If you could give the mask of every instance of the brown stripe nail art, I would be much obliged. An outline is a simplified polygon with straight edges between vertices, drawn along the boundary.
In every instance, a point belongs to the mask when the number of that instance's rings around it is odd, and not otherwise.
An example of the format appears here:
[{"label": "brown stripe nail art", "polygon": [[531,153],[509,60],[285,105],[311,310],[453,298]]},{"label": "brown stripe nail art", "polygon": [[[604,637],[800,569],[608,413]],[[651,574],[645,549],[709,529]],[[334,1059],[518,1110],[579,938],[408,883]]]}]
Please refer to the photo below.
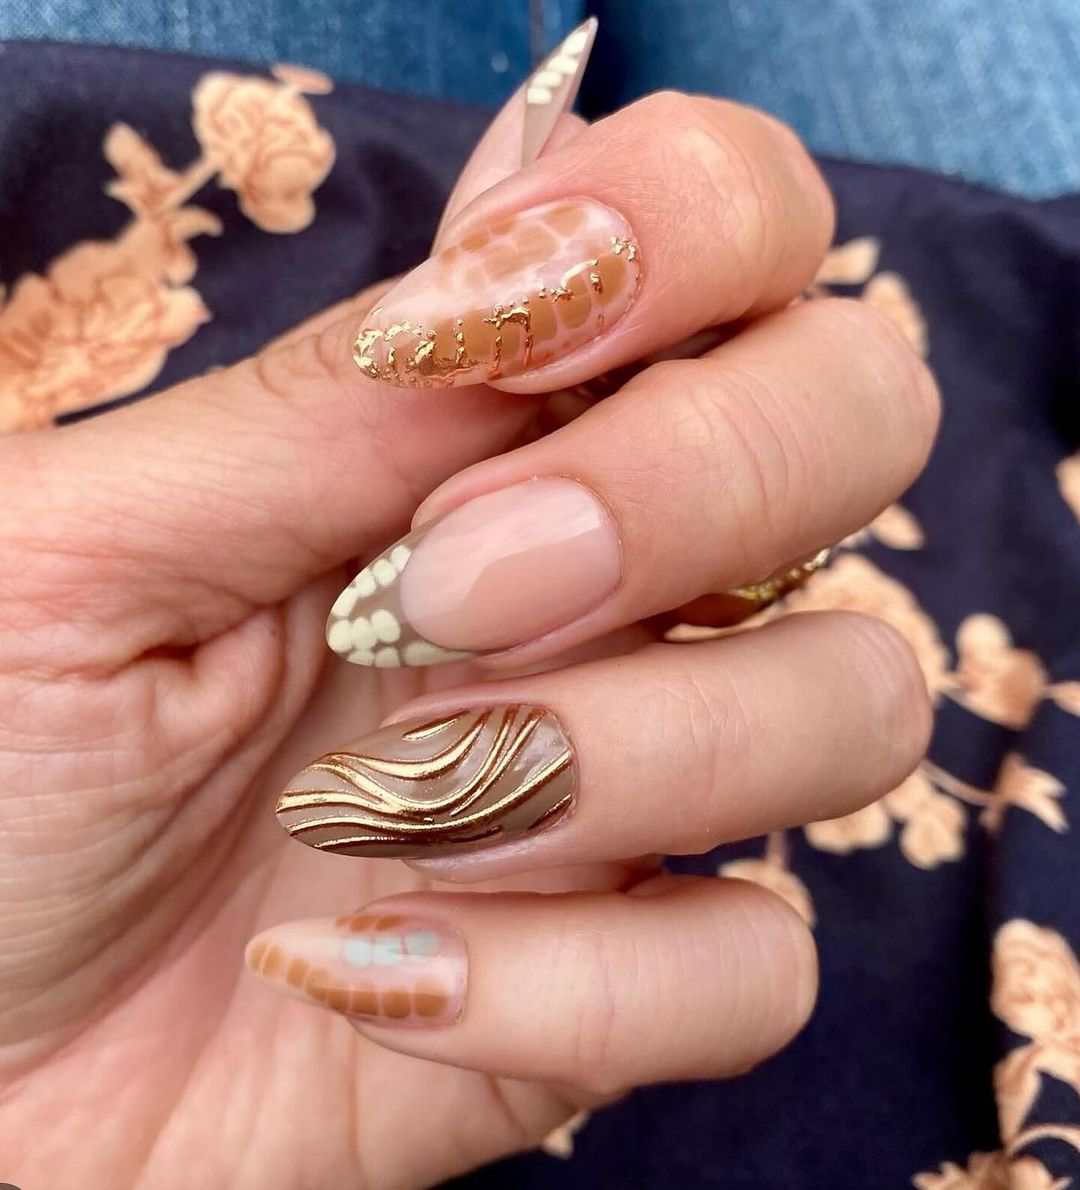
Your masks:
[{"label": "brown stripe nail art", "polygon": [[429,258],[398,283],[369,315],[356,340],[354,360],[369,378],[404,387],[432,387],[481,382],[526,372],[566,355],[603,333],[624,315],[636,297],[641,277],[639,249],[626,222],[615,211],[591,199],[577,198],[554,201],[518,214],[494,220]]},{"label": "brown stripe nail art", "polygon": [[252,940],[247,949],[246,962],[255,973],[293,995],[352,1017],[371,1019],[375,1023],[420,1027],[447,1025],[457,1020],[463,1010],[467,968],[466,948],[460,936],[444,924],[415,916],[359,913],[335,919],[292,922],[271,928]]},{"label": "brown stripe nail art", "polygon": [[289,834],[316,849],[351,855],[415,857],[512,838],[556,822],[572,805],[576,781],[571,745],[552,713],[529,705],[506,705],[393,724],[370,735],[352,751],[328,754],[301,772],[279,799],[276,813]]}]

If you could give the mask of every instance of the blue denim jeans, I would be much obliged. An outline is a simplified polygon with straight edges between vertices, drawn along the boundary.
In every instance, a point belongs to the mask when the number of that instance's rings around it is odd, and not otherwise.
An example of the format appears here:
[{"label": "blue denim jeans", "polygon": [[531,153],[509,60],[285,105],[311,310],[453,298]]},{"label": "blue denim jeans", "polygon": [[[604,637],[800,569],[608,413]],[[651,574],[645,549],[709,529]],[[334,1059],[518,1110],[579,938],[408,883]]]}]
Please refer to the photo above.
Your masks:
[{"label": "blue denim jeans", "polygon": [[659,87],[678,87],[728,96],[765,108],[791,123],[816,151],[849,158],[920,166],[1037,198],[1080,189],[1080,4],[1075,0],[595,0],[308,0],[302,5],[293,0],[5,0],[0,6],[0,38],[44,37],[184,50],[262,62],[285,60],[318,67],[338,77],[386,89],[492,105],[503,99],[534,59],[590,10],[601,17],[601,34],[583,102],[594,115]]}]

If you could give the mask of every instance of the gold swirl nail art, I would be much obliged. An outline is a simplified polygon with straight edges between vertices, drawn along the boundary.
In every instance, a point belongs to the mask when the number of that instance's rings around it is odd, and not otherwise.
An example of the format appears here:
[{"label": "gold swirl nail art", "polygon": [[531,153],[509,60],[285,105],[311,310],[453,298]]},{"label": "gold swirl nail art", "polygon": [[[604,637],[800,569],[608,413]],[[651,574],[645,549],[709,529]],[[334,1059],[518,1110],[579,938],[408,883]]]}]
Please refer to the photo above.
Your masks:
[{"label": "gold swirl nail art", "polygon": [[551,824],[572,806],[576,780],[570,743],[556,718],[548,711],[524,704],[461,711],[444,717],[398,723],[375,732],[351,751],[328,754],[301,772],[279,799],[276,814],[291,836],[317,849],[350,855],[414,857],[512,838]]}]

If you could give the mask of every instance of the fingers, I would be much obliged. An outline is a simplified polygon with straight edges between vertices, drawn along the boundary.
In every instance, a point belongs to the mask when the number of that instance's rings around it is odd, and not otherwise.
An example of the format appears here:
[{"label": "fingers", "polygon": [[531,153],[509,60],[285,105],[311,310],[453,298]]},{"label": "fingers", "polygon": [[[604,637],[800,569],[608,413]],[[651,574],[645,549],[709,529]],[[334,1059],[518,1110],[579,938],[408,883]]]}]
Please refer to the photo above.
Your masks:
[{"label": "fingers", "polygon": [[541,63],[502,107],[471,156],[447,202],[435,241],[436,250],[444,244],[446,233],[462,210],[475,198],[537,158],[541,153],[567,143],[585,127],[584,121],[569,114],[576,98],[595,38],[598,20],[591,16],[569,34]]},{"label": "fingers", "polygon": [[[30,655],[41,651],[33,635],[55,633],[57,594],[65,594],[64,630],[123,624],[117,656],[101,663],[120,663],[159,643],[187,644],[223,630],[258,605],[279,601],[308,579],[394,535],[429,488],[471,461],[504,446],[525,427],[533,412],[525,402],[478,388],[391,403],[348,362],[344,325],[339,323],[321,332],[89,422],[50,431],[47,446],[33,435],[0,443],[0,503],[20,511],[0,528],[1,552],[24,561],[8,590]],[[95,653],[106,641],[89,641]]]},{"label": "fingers", "polygon": [[357,339],[357,363],[370,378],[405,387],[437,387],[483,381],[521,393],[568,386],[672,344],[706,327],[783,306],[811,280],[831,237],[833,213],[825,183],[792,133],[759,112],[715,100],[661,92],[614,114],[480,195],[442,232],[439,251],[400,282],[362,322]]},{"label": "fingers", "polygon": [[780,899],[753,884],[662,876],[638,888],[637,895],[423,895],[396,899],[334,921],[297,922],[275,927],[253,939],[246,957],[251,968],[283,990],[345,1014],[362,1032],[385,1046],[429,1059],[511,1077],[557,1083],[603,1096],[647,1082],[728,1075],[743,1071],[782,1047],[804,1025],[816,994],[816,962],[810,932]]},{"label": "fingers", "polygon": [[[56,617],[50,596],[59,590],[68,595],[62,650],[73,667],[86,662],[79,653],[88,643],[94,664],[110,668],[159,644],[185,645],[222,631],[258,604],[277,601],[306,579],[392,535],[432,485],[467,462],[504,446],[531,421],[535,406],[476,389],[459,393],[452,402],[385,402],[385,392],[362,379],[350,359],[355,322],[387,288],[384,284],[321,312],[267,346],[254,360],[178,387],[148,403],[50,435],[48,452],[26,437],[0,446],[0,501],[21,511],[1,545],[28,559],[11,599],[17,609],[41,609],[18,626],[27,658],[38,653],[37,634],[54,634]],[[547,147],[568,142],[584,124],[568,114],[596,31],[592,18],[569,36],[508,102],[472,155],[451,197],[443,220]],[[100,633],[87,642],[84,628],[122,622],[126,631],[115,656],[103,656]],[[535,83],[542,74],[547,80],[540,95]]]},{"label": "fingers", "polygon": [[862,304],[835,300],[800,304],[757,323],[700,360],[669,361],[649,368],[617,393],[553,434],[457,476],[427,500],[418,515],[419,527],[361,573],[333,606],[327,640],[340,655],[362,665],[428,664],[470,654],[487,654],[488,662],[528,664],[623,625],[685,604],[698,596],[758,581],[861,528],[908,487],[925,462],[937,425],[937,394],[930,375],[889,323]]},{"label": "fingers", "polygon": [[402,709],[393,722],[354,744],[319,760],[292,780],[278,802],[278,818],[293,837],[319,850],[353,855],[400,856],[437,862],[439,878],[481,879],[528,867],[603,861],[644,854],[703,852],[722,842],[851,811],[897,786],[924,754],[931,719],[925,687],[913,653],[893,630],[878,620],[838,613],[794,616],[752,633],[694,646],[654,645],[627,656],[435,695]]}]

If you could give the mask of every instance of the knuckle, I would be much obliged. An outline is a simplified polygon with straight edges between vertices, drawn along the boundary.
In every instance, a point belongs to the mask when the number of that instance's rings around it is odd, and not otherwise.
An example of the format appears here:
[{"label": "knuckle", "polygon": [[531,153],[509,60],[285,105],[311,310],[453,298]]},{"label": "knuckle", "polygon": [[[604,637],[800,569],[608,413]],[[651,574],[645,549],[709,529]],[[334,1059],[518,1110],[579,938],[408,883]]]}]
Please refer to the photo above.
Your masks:
[{"label": "knuckle", "polygon": [[723,571],[709,576],[712,585],[766,575],[791,543],[801,540],[814,507],[810,498],[827,481],[830,465],[830,446],[805,419],[799,419],[790,401],[784,399],[770,375],[751,363],[741,365],[731,356],[720,375],[691,361],[673,361],[653,366],[654,378],[667,391],[679,393],[679,400],[665,406],[665,420],[657,427],[667,450],[704,491],[724,490],[725,501],[702,509],[700,515],[714,522],[703,531],[723,534],[726,549],[716,563]]},{"label": "knuckle", "polygon": [[618,1026],[624,1007],[619,989],[636,986],[635,972],[626,972],[628,957],[625,947],[608,935],[591,931],[587,936],[568,937],[561,948],[566,968],[564,975],[572,1000],[584,1007],[575,1015],[573,1028],[566,1033],[565,1070],[561,1080],[599,1096],[614,1095],[626,1088],[625,1055],[621,1051]]},{"label": "knuckle", "polygon": [[894,320],[867,302],[852,298],[831,297],[806,304],[805,309],[825,323],[825,331],[840,350],[850,355],[857,350],[864,360],[863,371],[871,388],[896,423],[894,427],[896,439],[908,445],[921,467],[936,435],[940,419],[940,394],[933,374]]},{"label": "knuckle", "polygon": [[[718,233],[730,249],[726,266],[731,284],[723,288],[729,293],[741,293],[744,307],[751,305],[758,285],[769,270],[783,238],[768,215],[780,202],[776,192],[778,179],[767,154],[760,151],[760,135],[747,126],[751,113],[737,105],[674,92],[660,92],[641,102],[659,142],[657,150],[664,162],[670,159],[688,205],[700,209],[703,217],[719,225]],[[723,309],[718,314],[731,318],[744,311]]]}]

